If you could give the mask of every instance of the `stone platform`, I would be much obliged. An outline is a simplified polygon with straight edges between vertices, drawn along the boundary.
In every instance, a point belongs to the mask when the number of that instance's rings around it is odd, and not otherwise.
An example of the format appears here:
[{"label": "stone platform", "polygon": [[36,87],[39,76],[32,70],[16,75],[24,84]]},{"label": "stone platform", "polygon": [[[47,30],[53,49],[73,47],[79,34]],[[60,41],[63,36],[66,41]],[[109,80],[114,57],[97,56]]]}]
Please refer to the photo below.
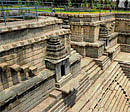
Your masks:
[{"label": "stone platform", "polygon": [[123,71],[129,80],[130,80],[130,53],[124,52],[120,52],[114,60],[118,62],[119,62],[119,63],[121,66]]},{"label": "stone platform", "polygon": [[124,52],[120,52],[116,57],[114,60],[121,62],[130,63],[130,53]]}]

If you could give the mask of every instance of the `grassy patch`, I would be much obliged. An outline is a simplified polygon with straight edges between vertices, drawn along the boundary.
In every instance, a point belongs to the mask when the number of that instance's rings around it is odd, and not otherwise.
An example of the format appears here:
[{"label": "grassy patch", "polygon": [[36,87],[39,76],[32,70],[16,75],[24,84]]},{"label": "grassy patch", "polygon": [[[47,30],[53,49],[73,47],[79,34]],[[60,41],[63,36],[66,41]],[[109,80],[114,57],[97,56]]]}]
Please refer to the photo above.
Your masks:
[{"label": "grassy patch", "polygon": [[[52,12],[53,9],[54,13],[59,13],[74,14],[79,14],[94,13],[107,13],[112,12],[119,13],[117,12],[122,13],[130,13],[130,11],[126,11],[120,10],[117,11],[113,10],[112,11],[108,10],[104,10],[92,9],[87,9],[89,10],[85,12],[71,11],[64,11],[64,8],[52,8],[54,9],[47,7],[41,7],[37,9],[38,12],[45,12],[49,13]],[[15,8],[20,10],[29,11],[34,11],[35,12],[36,11],[35,7],[33,7],[35,9],[32,9],[32,7],[24,7],[21,9],[20,8],[22,7],[19,6],[9,6],[7,7],[3,7],[6,8],[14,8],[15,11]],[[12,10],[8,10],[9,12]],[[0,8],[1,10],[1,5]],[[26,9],[27,8],[29,9]]]}]

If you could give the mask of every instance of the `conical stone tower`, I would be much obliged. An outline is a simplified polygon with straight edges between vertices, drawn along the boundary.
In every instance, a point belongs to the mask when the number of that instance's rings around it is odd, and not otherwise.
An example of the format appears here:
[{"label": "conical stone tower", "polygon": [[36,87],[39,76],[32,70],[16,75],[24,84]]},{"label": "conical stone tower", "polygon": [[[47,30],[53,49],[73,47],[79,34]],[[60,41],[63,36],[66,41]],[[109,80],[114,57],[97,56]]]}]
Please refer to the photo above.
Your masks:
[{"label": "conical stone tower", "polygon": [[60,41],[58,36],[51,36],[51,37],[47,42],[48,46],[47,44],[47,54],[46,58],[50,60],[55,62],[56,64],[58,60],[59,62],[61,58],[62,59],[63,59],[67,57],[68,55],[67,50],[66,52],[64,44]]},{"label": "conical stone tower", "polygon": [[59,36],[51,36],[49,40],[48,38],[47,45],[47,51],[45,63],[46,63],[46,68],[51,70],[55,71],[56,76],[56,80],[57,82],[64,76],[69,74],[70,72],[70,66],[69,59],[69,55],[66,49],[65,48],[64,44],[60,41]]}]

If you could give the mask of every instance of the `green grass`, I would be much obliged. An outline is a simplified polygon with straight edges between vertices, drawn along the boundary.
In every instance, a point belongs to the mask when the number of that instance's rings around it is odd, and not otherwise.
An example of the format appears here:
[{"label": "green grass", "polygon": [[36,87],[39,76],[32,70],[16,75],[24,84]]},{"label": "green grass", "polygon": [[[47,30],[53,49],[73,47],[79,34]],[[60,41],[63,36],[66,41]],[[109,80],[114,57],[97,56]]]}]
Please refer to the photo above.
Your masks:
[{"label": "green grass", "polygon": [[[64,11],[64,8],[53,8],[54,11],[55,9],[55,13],[59,13],[72,14],[81,14],[94,13],[92,14],[97,13],[108,13],[111,11],[107,10],[103,10],[93,9],[86,11],[88,12],[83,12],[69,11]],[[36,10],[39,12],[48,12],[48,13],[52,12],[52,9],[50,8],[39,8]],[[116,11],[112,10],[111,12],[119,13],[117,12],[122,13],[130,13],[130,11],[121,11],[123,10]],[[3,7],[6,8],[20,8],[20,6],[11,6],[13,7],[10,6],[8,7]],[[31,11],[36,11],[35,9],[27,9]],[[9,13],[11,10],[8,10]],[[1,5],[0,7],[1,9]],[[31,7],[30,6],[30,8],[31,8]],[[26,10],[25,9],[25,11],[26,11]]]}]

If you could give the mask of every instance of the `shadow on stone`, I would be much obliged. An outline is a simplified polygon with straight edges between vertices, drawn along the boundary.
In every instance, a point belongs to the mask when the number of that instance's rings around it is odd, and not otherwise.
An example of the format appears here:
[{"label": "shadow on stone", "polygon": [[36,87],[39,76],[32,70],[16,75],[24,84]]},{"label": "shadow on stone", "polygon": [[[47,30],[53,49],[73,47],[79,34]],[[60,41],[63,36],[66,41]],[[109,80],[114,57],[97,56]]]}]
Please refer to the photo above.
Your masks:
[{"label": "shadow on stone", "polygon": [[[67,94],[68,93],[63,93],[64,105],[65,106],[71,108],[75,103],[77,95],[76,97],[76,95],[78,91],[75,89],[72,91],[71,91]],[[66,96],[68,97],[65,97]]]}]

